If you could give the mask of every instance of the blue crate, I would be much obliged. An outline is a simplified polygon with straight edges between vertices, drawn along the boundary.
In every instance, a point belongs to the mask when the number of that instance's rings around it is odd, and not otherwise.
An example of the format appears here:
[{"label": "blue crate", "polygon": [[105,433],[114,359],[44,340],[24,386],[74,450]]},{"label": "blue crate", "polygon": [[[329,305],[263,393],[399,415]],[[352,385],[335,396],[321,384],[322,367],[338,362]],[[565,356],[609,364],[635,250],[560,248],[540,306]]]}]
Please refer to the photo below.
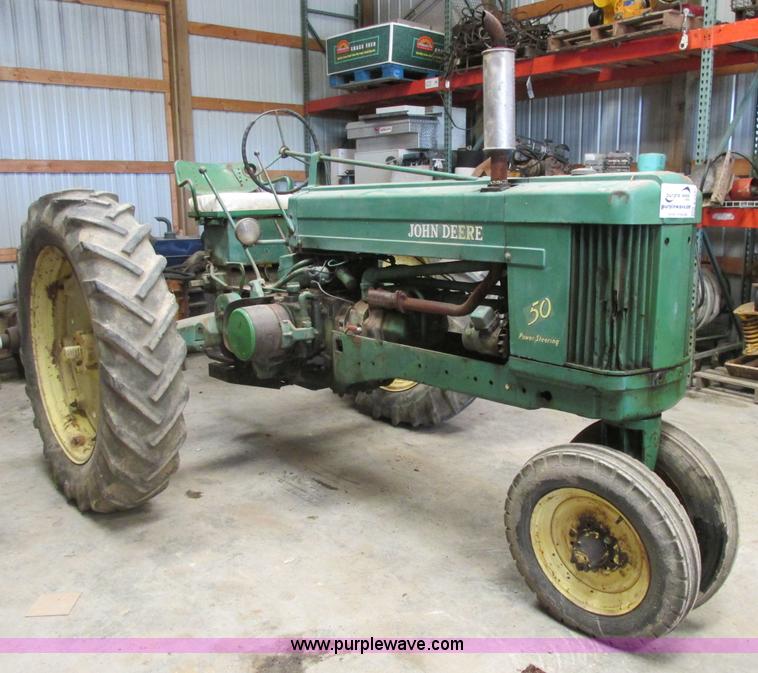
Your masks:
[{"label": "blue crate", "polygon": [[439,71],[420,70],[403,66],[396,64],[390,63],[373,68],[359,69],[329,76],[329,83],[332,88],[357,88],[395,81],[408,81],[439,76]]}]

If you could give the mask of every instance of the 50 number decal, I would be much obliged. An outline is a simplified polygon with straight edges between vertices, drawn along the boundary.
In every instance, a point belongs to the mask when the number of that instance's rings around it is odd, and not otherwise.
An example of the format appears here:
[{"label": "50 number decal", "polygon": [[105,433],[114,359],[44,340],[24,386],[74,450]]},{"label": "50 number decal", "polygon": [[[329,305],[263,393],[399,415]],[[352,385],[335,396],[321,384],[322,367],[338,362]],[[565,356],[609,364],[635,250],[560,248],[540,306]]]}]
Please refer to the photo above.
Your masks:
[{"label": "50 number decal", "polygon": [[533,325],[539,321],[549,318],[552,313],[552,301],[547,297],[534,301],[529,308],[529,319],[527,325],[529,326]]}]

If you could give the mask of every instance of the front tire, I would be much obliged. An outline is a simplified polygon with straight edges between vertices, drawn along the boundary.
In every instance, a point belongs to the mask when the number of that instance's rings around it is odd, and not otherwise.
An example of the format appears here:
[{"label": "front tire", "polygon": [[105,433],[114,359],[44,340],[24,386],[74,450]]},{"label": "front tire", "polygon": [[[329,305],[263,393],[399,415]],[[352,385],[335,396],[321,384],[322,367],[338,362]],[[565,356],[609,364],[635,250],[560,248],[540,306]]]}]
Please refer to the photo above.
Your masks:
[{"label": "front tire", "polygon": [[[687,433],[670,423],[661,421],[661,437],[655,471],[674,492],[686,511],[697,535],[701,558],[701,574],[699,595],[694,607],[699,607],[711,598],[724,583],[733,566],[738,546],[738,521],[735,501],[725,477],[718,465],[703,445]],[[596,422],[586,428],[574,438],[574,442],[600,443],[602,422]]]},{"label": "front tire", "polygon": [[178,450],[186,435],[182,413],[189,393],[181,373],[186,350],[174,327],[176,304],[162,277],[165,259],[155,254],[149,239],[150,228],[135,221],[133,205],[119,203],[115,195],[85,190],[70,190],[45,196],[32,205],[22,232],[19,267],[21,354],[27,376],[27,391],[53,480],[67,498],[84,511],[109,512],[137,507],[164,489],[179,463]]},{"label": "front tire", "polygon": [[700,559],[696,535],[684,509],[661,479],[637,460],[605,447],[587,444],[569,444],[545,450],[528,461],[510,486],[505,509],[506,536],[519,571],[546,609],[559,620],[594,637],[607,639],[660,637],[673,629],[691,610],[699,593]]}]

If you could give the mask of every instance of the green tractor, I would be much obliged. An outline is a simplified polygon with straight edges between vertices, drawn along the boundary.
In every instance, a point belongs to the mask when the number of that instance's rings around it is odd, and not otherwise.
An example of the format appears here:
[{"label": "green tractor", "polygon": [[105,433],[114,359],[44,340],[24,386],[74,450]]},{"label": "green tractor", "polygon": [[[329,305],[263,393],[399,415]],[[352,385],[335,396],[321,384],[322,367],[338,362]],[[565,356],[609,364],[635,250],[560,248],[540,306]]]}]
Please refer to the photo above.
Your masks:
[{"label": "green tractor", "polygon": [[181,373],[187,347],[207,353],[210,375],[232,384],[273,388],[294,385],[352,396],[357,406],[375,417],[413,425],[443,422],[478,397],[526,409],[550,408],[586,417],[593,422],[574,439],[535,455],[512,481],[505,505],[505,532],[518,569],[548,611],[570,626],[602,638],[656,637],[666,633],[719,589],[731,568],[737,544],[736,508],[722,473],[700,443],[660,417],[684,396],[691,364],[693,274],[701,196],[686,176],[665,172],[508,179],[507,169],[513,148],[513,52],[497,47],[484,54],[485,147],[492,159],[492,177],[476,178],[397,167],[433,177],[435,181],[343,186],[322,185],[325,153],[290,151],[281,130],[282,109],[261,116],[251,125],[277,122],[283,147],[275,158],[291,157],[305,164],[307,181],[271,180],[269,157],[248,158],[246,131],[241,164],[176,163],[176,177],[202,230],[207,262],[202,285],[216,299],[213,312],[175,322],[176,306],[162,275],[165,262],[150,246],[150,227],[135,221],[133,207],[106,193],[75,189],[43,197],[30,207],[19,258],[21,345],[30,398],[54,481],[80,509],[107,512],[139,506],[166,487],[186,433],[182,413],[189,393]]}]

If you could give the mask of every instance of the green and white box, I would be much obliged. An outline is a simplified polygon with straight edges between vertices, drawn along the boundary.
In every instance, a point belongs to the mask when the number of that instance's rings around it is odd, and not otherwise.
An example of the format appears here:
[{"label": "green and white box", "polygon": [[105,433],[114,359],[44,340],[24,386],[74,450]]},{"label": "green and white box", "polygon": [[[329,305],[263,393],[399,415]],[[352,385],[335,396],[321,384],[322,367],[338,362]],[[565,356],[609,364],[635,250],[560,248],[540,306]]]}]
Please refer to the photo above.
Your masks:
[{"label": "green and white box", "polygon": [[403,79],[404,71],[438,73],[444,60],[444,37],[442,33],[418,27],[395,22],[391,22],[346,32],[327,39],[327,74],[331,77],[363,70],[373,70],[382,69],[382,77],[393,78],[389,73],[393,71],[383,66],[398,66],[399,76],[394,79]]}]

